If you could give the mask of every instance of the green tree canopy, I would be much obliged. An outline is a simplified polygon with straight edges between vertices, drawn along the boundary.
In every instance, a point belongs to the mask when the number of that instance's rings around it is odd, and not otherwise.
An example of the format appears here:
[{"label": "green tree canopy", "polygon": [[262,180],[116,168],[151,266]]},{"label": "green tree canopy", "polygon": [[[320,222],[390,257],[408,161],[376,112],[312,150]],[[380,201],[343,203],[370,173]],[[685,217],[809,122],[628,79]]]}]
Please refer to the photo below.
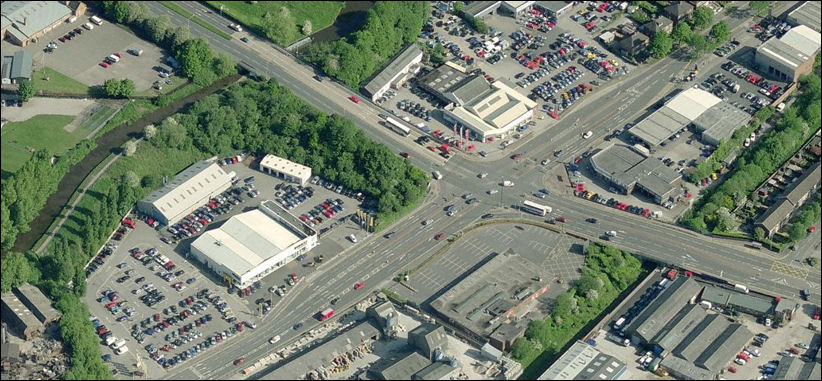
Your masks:
[{"label": "green tree canopy", "polygon": [[690,38],[692,33],[690,25],[684,22],[680,22],[675,25],[673,30],[671,36],[675,42],[680,43],[687,43]]},{"label": "green tree canopy", "polygon": [[268,12],[263,16],[262,27],[267,37],[276,42],[282,44],[294,39],[298,32],[295,19],[288,9],[282,6],[278,12]]},{"label": "green tree canopy", "polygon": [[692,18],[693,28],[697,30],[700,30],[705,28],[712,24],[714,15],[712,10],[706,6],[700,6],[693,10]]},{"label": "green tree canopy", "polygon": [[729,27],[723,20],[713,25],[710,32],[711,35],[717,43],[722,43],[728,40],[731,34],[731,31]]},{"label": "green tree canopy", "polygon": [[206,75],[212,64],[213,56],[210,48],[205,40],[199,38],[187,40],[179,50],[177,55],[181,65],[181,71],[185,77],[195,80],[199,77]]},{"label": "green tree canopy", "polygon": [[773,3],[769,1],[751,1],[749,4],[751,10],[759,17],[763,17],[767,15],[772,8]]},{"label": "green tree canopy", "polygon": [[648,46],[648,52],[655,58],[661,58],[666,57],[670,53],[673,46],[673,40],[666,32],[660,31],[655,33]]},{"label": "green tree canopy", "polygon": [[29,80],[21,80],[18,85],[17,95],[21,101],[26,102],[34,95],[35,91],[33,83]]}]

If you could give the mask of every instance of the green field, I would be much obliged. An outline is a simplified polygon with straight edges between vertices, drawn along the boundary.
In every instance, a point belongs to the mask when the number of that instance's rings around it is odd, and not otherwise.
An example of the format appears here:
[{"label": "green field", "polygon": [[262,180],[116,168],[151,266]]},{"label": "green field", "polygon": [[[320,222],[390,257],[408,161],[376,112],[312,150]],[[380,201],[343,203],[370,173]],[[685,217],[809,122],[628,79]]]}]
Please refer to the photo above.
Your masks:
[{"label": "green field", "polygon": [[20,168],[31,155],[32,151],[43,148],[47,149],[54,154],[60,155],[73,147],[91,131],[80,126],[71,133],[67,132],[63,127],[70,123],[75,117],[62,115],[39,115],[22,122],[10,122],[2,128],[0,143],[2,150],[0,163],[4,174],[13,172]]},{"label": "green field", "polygon": [[344,2],[340,1],[289,1],[267,2],[254,2],[257,4],[249,4],[252,2],[240,1],[234,2],[206,1],[212,7],[219,10],[223,6],[222,12],[237,20],[242,24],[259,30],[263,16],[267,12],[278,12],[282,6],[287,8],[296,21],[300,33],[294,41],[275,41],[283,45],[288,45],[303,37],[301,28],[307,18],[311,21],[313,33],[331,25],[343,8]]},{"label": "green field", "polygon": [[[32,72],[32,81],[36,91],[46,91],[79,94],[89,94],[90,87],[64,75],[46,66],[45,69],[39,69]],[[48,81],[44,80],[48,77]]]}]

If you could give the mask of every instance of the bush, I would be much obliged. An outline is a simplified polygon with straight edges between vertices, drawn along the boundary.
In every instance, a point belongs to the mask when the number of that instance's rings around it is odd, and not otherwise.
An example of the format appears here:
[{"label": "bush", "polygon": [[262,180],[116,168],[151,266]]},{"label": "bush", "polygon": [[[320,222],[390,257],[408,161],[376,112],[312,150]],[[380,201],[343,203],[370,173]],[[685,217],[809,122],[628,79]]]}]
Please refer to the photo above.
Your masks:
[{"label": "bush", "polygon": [[26,102],[33,96],[35,91],[33,83],[29,80],[21,80],[18,85],[17,95],[21,101]]}]

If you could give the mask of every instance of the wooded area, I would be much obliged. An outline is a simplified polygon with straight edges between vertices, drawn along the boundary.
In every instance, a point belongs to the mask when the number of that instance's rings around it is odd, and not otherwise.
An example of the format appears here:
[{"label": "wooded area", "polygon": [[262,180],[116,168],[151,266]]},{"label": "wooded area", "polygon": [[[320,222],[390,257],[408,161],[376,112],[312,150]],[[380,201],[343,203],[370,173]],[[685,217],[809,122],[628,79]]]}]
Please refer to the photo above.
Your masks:
[{"label": "wooded area", "polygon": [[311,44],[304,55],[306,60],[353,89],[357,88],[376,71],[381,68],[406,45],[416,42],[424,23],[428,7],[427,2],[378,2],[369,11],[364,28],[334,42]]}]

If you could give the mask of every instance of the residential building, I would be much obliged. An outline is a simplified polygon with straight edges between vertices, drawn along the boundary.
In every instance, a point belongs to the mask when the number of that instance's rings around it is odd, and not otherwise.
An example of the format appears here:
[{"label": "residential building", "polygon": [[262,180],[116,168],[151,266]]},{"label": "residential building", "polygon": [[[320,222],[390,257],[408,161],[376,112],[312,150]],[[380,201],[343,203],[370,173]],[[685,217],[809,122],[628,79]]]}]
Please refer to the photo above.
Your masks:
[{"label": "residential building", "polygon": [[644,24],[640,27],[640,31],[646,35],[651,39],[657,32],[672,33],[673,27],[673,21],[665,16],[659,16],[654,19]]},{"label": "residential building", "polygon": [[627,34],[616,41],[616,47],[620,54],[626,55],[632,57],[636,57],[641,56],[646,53],[646,49],[649,42],[648,36],[640,33],[634,33],[630,34]]},{"label": "residential building", "polygon": [[695,8],[694,5],[689,2],[685,1],[672,1],[668,6],[664,8],[663,13],[670,19],[675,23],[677,23],[684,20],[692,14]]},{"label": "residential building", "polygon": [[820,188],[820,177],[822,173],[819,160],[810,166],[799,178],[795,183],[796,185],[788,191],[782,196],[778,198],[776,204],[773,205],[757,219],[756,226],[764,229],[768,237],[772,237],[777,232],[788,222],[790,217],[794,210],[798,208],[815,192]]},{"label": "residential building", "polygon": [[195,163],[176,175],[173,180],[161,188],[153,192],[137,203],[137,209],[166,225],[172,225],[230,187],[233,179],[237,176],[234,172],[226,173],[215,161],[207,160]]},{"label": "residential building", "polygon": [[804,25],[800,25],[788,30],[781,38],[773,37],[755,49],[755,63],[760,71],[777,80],[784,82],[797,82],[800,76],[812,72],[814,61],[819,51],[822,38],[819,31]]},{"label": "residential building", "polygon": [[363,87],[364,94],[368,96],[374,102],[380,99],[385,92],[391,88],[397,89],[420,70],[423,56],[422,50],[415,44],[411,44],[400,52],[380,71]]},{"label": "residential building", "polygon": [[310,180],[312,174],[312,170],[310,167],[296,163],[280,157],[270,154],[269,154],[261,159],[260,166],[261,171],[289,182],[293,182],[303,186]]}]

